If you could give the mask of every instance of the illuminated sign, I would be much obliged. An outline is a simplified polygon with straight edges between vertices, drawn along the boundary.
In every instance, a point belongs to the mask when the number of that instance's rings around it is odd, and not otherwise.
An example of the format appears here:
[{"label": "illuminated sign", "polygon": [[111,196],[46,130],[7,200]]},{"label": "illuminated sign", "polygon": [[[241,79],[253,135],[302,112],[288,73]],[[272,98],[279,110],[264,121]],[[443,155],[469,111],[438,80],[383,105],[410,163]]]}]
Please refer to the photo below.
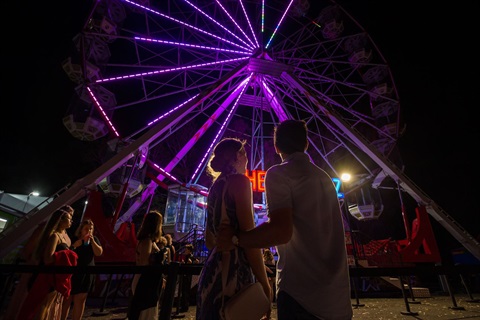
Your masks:
[{"label": "illuminated sign", "polygon": [[332,178],[333,183],[334,181],[335,188],[337,192],[337,196],[339,199],[343,199],[344,197],[344,193],[340,192],[341,184],[341,180],[338,178]]},{"label": "illuminated sign", "polygon": [[[266,171],[260,170],[251,170],[253,171],[246,170],[248,171],[244,174],[248,177],[252,184],[252,188],[253,192],[264,192],[265,190],[265,185],[264,183]],[[334,183],[338,198],[342,199],[343,197],[344,199],[344,193],[340,192],[341,186],[341,180],[338,178],[331,178]]]},{"label": "illuminated sign", "polygon": [[250,171],[248,169],[245,175],[248,177],[252,184],[252,190],[255,192],[263,192],[265,191],[265,187],[264,182],[266,172],[262,170],[254,170]]}]

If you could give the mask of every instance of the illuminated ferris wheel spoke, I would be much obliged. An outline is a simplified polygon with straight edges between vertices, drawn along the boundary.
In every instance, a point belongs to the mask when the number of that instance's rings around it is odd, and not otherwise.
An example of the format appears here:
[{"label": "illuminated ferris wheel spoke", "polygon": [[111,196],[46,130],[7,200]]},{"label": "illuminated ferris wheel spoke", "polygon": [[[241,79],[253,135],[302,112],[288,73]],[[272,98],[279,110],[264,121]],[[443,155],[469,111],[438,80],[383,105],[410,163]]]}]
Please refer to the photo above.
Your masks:
[{"label": "illuminated ferris wheel spoke", "polygon": [[281,25],[283,20],[284,20],[285,16],[289,10],[294,0],[290,0],[290,1],[280,20],[276,27],[275,28],[268,42],[265,47],[265,49],[269,49],[268,48],[273,38]]},{"label": "illuminated ferris wheel spoke", "polygon": [[251,55],[251,50],[250,52],[234,50],[226,49],[215,47],[211,47],[200,45],[170,41],[156,39],[141,37],[135,37],[134,39],[136,40],[149,42],[173,45],[181,47],[185,47],[201,49],[209,50],[214,51],[230,53],[234,53],[244,55]]},{"label": "illuminated ferris wheel spoke", "polygon": [[180,24],[186,27],[207,35],[208,35],[218,40],[225,42],[243,49],[247,51],[250,51],[251,49],[245,47],[226,39],[213,34],[213,33],[207,31],[182,21],[159,12],[150,8],[144,6],[132,1],[128,0],[122,0],[124,1],[138,7],[148,11],[157,15],[175,22]]},{"label": "illuminated ferris wheel spoke", "polygon": [[197,64],[188,66],[171,68],[159,70],[148,72],[132,74],[103,79],[99,79],[95,82],[100,83],[135,78],[139,78],[145,76],[149,76],[172,72],[177,71],[187,70],[196,68],[217,65],[222,64],[226,64],[237,61],[249,59],[249,57],[244,57],[240,58],[230,59],[225,60],[206,63]]},{"label": "illuminated ferris wheel spoke", "polygon": [[198,188],[194,186],[189,186],[185,183],[180,181],[179,179],[172,175],[164,169],[159,166],[159,165],[155,163],[150,160],[147,160],[147,163],[153,168],[162,174],[163,174],[171,180],[190,190],[194,191],[202,195],[207,196],[208,196],[208,192],[205,191]]},{"label": "illuminated ferris wheel spoke", "polygon": [[[247,43],[227,28],[214,19],[199,8],[187,0],[183,0],[197,10],[200,13],[206,17],[211,21],[227,32],[240,41],[246,45],[251,49],[252,49],[253,51],[254,47]],[[229,17],[231,18],[231,16],[225,10],[222,5],[222,7]],[[245,34],[241,29],[239,30],[241,30],[243,34]],[[250,42],[251,42],[251,40],[247,38]],[[235,23],[237,26],[238,28],[238,24]]]},{"label": "illuminated ferris wheel spoke", "polygon": [[281,106],[276,96],[268,86],[268,85],[263,79],[262,82],[262,88],[264,91],[265,96],[270,103],[272,107],[272,108],[279,119],[280,122],[288,119],[288,117],[285,110]]},{"label": "illuminated ferris wheel spoke", "polygon": [[146,126],[138,130],[126,137],[126,140],[129,140],[143,131],[157,122],[170,114],[180,108],[187,103],[194,99],[198,96],[198,94],[173,108],[160,116],[149,122],[148,122]]},{"label": "illuminated ferris wheel spoke", "polygon": [[[238,0],[239,3],[242,8],[243,14],[247,22],[249,29],[250,27],[250,32],[252,33],[253,39],[254,39],[256,44],[255,48],[259,48],[261,46],[258,44],[257,35],[256,37],[254,30],[253,32],[252,22],[251,24],[250,19],[248,16],[247,12],[245,11],[245,7],[242,0]],[[217,1],[218,3],[218,0]]]},{"label": "illuminated ferris wheel spoke", "polygon": [[235,20],[222,4],[217,0],[216,1],[217,3],[220,7],[245,37],[255,48],[258,48],[259,46],[258,42],[253,31],[249,20],[242,3],[240,2],[242,4],[242,8],[246,19],[251,30],[252,30],[252,34],[256,43],[256,46],[248,36],[238,24]]},{"label": "illuminated ferris wheel spoke", "polygon": [[[168,177],[171,180],[177,183],[182,183],[179,179],[174,176],[169,172],[165,169],[162,168],[157,164],[150,160],[147,160],[148,163],[161,173],[161,175],[157,176],[157,178],[159,181],[163,180],[164,177]],[[160,177],[162,178],[159,178]]]},{"label": "illuminated ferris wheel spoke", "polygon": [[112,122],[104,110],[94,93],[89,86],[85,86],[92,99],[97,109],[105,121],[112,132],[116,137],[120,137],[120,135],[116,129]]},{"label": "illuminated ferris wheel spoke", "polygon": [[187,103],[194,99],[198,96],[198,94],[196,95],[182,103],[160,116],[156,118],[152,121],[147,124],[149,126],[153,125],[155,123],[163,118],[167,116],[179,108],[180,108]]},{"label": "illuminated ferris wheel spoke", "polygon": [[[265,20],[265,0],[262,0],[261,15],[261,32],[263,35],[265,24],[264,26]],[[243,5],[242,6],[243,8]]]}]

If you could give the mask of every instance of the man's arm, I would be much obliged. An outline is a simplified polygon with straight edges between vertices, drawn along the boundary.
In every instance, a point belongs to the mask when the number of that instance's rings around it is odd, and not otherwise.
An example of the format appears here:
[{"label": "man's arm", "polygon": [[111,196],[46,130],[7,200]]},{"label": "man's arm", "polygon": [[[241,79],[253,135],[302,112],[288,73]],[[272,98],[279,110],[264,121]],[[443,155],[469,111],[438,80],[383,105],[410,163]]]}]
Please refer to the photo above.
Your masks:
[{"label": "man's arm", "polygon": [[249,231],[241,231],[236,235],[238,239],[238,246],[246,248],[265,248],[287,243],[291,239],[293,231],[293,225],[292,208],[282,208],[272,211],[269,215],[270,217],[268,221]]},{"label": "man's arm", "polygon": [[[263,223],[255,228],[245,231],[239,231],[236,235],[231,227],[221,227],[219,232],[217,235],[217,249],[220,251],[227,251],[232,249],[236,245],[246,248],[264,248],[286,243],[290,240],[293,232],[293,225],[292,208],[282,208],[271,212],[269,221]],[[233,241],[234,235],[238,241],[235,245]]]}]

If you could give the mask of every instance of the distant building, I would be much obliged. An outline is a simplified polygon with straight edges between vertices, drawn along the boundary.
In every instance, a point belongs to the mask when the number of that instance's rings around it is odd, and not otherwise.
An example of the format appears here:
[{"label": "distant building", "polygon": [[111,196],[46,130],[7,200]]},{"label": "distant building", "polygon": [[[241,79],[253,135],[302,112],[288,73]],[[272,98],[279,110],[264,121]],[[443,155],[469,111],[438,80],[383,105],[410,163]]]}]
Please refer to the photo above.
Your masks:
[{"label": "distant building", "polygon": [[19,219],[25,216],[26,214],[35,209],[40,209],[47,205],[50,202],[48,197],[37,196],[18,194],[5,193],[4,191],[0,191],[0,232]]}]

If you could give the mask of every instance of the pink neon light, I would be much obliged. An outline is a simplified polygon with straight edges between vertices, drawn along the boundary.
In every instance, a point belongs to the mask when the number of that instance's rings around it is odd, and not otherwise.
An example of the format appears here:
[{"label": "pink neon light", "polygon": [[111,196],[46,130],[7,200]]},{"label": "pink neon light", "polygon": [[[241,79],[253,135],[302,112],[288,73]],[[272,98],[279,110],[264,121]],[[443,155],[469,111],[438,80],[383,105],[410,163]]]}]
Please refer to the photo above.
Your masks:
[{"label": "pink neon light", "polygon": [[199,45],[190,44],[177,42],[161,40],[148,38],[140,37],[134,37],[135,40],[139,40],[143,41],[159,43],[168,44],[187,47],[197,48],[216,51],[222,52],[235,53],[246,55],[250,55],[252,51],[248,52],[234,50],[224,49]]},{"label": "pink neon light", "polygon": [[147,76],[164,73],[175,71],[192,69],[194,68],[207,66],[227,63],[235,61],[239,61],[249,59],[249,57],[240,57],[242,58],[228,59],[229,60],[216,61],[208,63],[197,64],[183,67],[179,67],[160,70],[142,73],[133,74],[102,79],[96,80],[96,83],[109,82],[109,81],[120,80],[145,76]]},{"label": "pink neon light", "polygon": [[206,152],[202,158],[193,175],[190,181],[194,180],[197,174],[203,165],[203,164],[210,153],[213,147],[217,142],[220,136],[233,114],[236,109],[239,100],[245,90],[246,87],[253,73],[252,73],[244,80],[242,82],[239,86],[243,85],[243,87],[236,99],[233,106],[227,116],[225,120],[222,124],[216,135],[213,140]]},{"label": "pink neon light", "polygon": [[[222,25],[217,21],[208,15],[199,8],[187,0],[183,0],[193,7],[199,12],[205,16],[210,20],[229,33],[243,43],[252,49],[254,48],[249,44],[245,42],[245,41],[241,39],[231,31],[227,28]],[[218,4],[218,1],[217,2]],[[228,16],[228,13],[227,14]],[[238,28],[238,25],[237,26]]]},{"label": "pink neon light", "polygon": [[249,49],[246,48],[240,45],[228,40],[215,35],[211,33],[194,26],[186,23],[179,20],[166,15],[152,9],[139,4],[129,0],[122,0],[124,1],[138,7],[163,17],[170,20],[174,21],[180,24],[193,29],[200,32],[208,35],[217,39],[233,45],[241,48],[248,51]]},{"label": "pink neon light", "polygon": [[265,45],[265,49],[267,49],[273,38],[282,22],[285,16],[292,4],[294,0],[290,0],[290,2],[287,8],[282,16],[282,17],[277,25],[268,42],[266,46]]},{"label": "pink neon light", "polygon": [[95,96],[92,90],[87,86],[86,88],[94,102],[94,104],[101,115],[106,122],[110,129],[115,135],[116,137],[120,137],[119,133],[117,131],[108,117],[104,110],[101,106],[99,102]]}]

